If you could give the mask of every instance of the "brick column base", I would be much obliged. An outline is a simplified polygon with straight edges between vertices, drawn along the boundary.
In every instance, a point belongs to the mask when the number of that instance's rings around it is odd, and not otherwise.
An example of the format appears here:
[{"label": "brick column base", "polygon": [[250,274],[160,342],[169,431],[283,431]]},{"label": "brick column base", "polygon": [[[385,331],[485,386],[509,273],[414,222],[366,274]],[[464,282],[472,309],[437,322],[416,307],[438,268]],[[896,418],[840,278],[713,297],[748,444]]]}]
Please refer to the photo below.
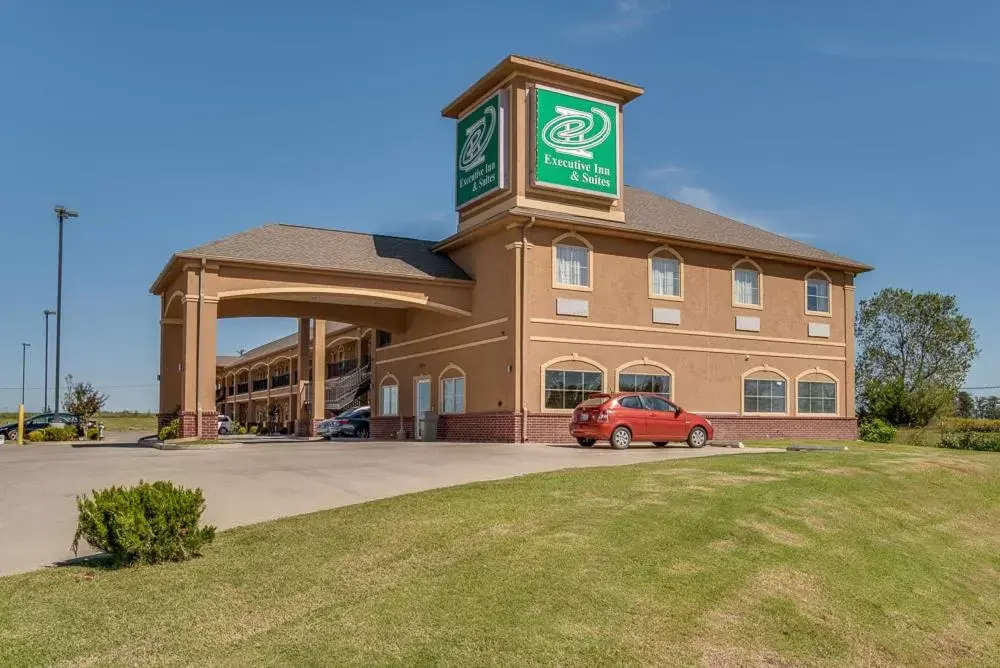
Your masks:
[{"label": "brick column base", "polygon": [[[189,411],[184,411],[179,414],[180,427],[179,432],[179,437],[184,438],[192,438],[198,436],[197,429],[197,413]],[[208,439],[217,439],[218,435],[218,429],[217,414],[213,411],[202,411],[201,420],[202,431],[201,438]]]}]

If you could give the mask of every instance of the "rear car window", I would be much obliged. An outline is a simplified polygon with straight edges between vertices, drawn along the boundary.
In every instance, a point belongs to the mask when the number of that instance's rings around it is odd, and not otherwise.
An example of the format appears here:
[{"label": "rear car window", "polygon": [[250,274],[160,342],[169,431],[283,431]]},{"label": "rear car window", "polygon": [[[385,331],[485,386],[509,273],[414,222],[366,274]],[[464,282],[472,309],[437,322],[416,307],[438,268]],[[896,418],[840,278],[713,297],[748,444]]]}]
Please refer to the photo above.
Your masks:
[{"label": "rear car window", "polygon": [[592,408],[597,407],[601,405],[607,401],[608,397],[606,396],[596,396],[588,399],[579,404],[578,408]]},{"label": "rear car window", "polygon": [[638,396],[632,395],[630,396],[623,397],[619,400],[618,404],[624,408],[635,409],[642,409],[642,404]]}]

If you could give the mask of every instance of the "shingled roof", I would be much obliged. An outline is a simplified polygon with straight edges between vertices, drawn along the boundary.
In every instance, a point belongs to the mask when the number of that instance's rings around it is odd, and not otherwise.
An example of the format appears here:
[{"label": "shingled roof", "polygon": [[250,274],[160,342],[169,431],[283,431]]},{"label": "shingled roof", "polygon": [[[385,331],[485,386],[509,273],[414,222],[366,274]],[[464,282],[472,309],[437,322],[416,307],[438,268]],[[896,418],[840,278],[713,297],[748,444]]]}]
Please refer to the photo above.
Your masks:
[{"label": "shingled roof", "polygon": [[447,255],[436,253],[431,249],[437,242],[409,238],[275,223],[264,225],[176,254],[183,257],[274,263],[323,269],[373,272],[405,277],[471,280]]},{"label": "shingled roof", "polygon": [[627,227],[641,230],[678,239],[732,247],[738,249],[829,263],[850,267],[860,271],[871,270],[871,266],[814,247],[796,240],[701,209],[677,201],[639,188],[625,186],[623,197]]}]

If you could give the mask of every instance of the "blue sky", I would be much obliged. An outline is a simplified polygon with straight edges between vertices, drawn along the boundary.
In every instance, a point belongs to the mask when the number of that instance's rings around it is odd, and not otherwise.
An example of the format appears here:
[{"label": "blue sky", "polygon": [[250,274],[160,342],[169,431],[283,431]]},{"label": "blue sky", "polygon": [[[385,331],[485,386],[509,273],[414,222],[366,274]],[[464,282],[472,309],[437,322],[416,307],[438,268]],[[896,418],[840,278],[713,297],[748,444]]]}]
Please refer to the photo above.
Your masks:
[{"label": "blue sky", "polygon": [[[497,3],[431,2],[330,3],[317,0],[141,3],[17,0],[0,4],[0,227],[3,231],[4,322],[0,327],[0,409],[15,407],[20,395],[20,341],[30,341],[27,408],[41,407],[43,309],[55,307],[56,227],[51,207],[59,202],[79,210],[82,217],[68,224],[64,286],[63,369],[108,391],[112,408],[155,408],[158,364],[158,305],[147,289],[171,253],[271,220],[439,239],[453,231],[452,193],[453,123],[438,114],[443,106],[509,52],[543,57],[642,85],[648,92],[626,108],[624,180],[872,264],[878,269],[858,279],[859,298],[887,285],[955,293],[980,334],[981,355],[967,384],[1000,386],[1000,315],[995,303],[1000,238],[995,193],[1000,168],[1000,4],[986,0],[793,2],[583,0],[576,2],[517,1]],[[248,348],[295,329],[290,320],[233,320],[220,325],[219,352]]]}]

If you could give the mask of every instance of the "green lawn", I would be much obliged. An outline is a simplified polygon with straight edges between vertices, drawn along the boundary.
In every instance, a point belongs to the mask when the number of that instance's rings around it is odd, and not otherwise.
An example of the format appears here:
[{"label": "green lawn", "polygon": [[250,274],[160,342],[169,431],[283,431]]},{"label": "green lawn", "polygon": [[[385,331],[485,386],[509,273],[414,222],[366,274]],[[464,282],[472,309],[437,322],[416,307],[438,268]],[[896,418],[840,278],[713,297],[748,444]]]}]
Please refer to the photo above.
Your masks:
[{"label": "green lawn", "polygon": [[757,454],[543,474],[406,496],[223,532],[202,558],[187,563],[109,571],[83,567],[66,567],[0,579],[0,666],[65,665],[560,665],[683,664],[728,665],[1000,665],[1000,455],[893,446],[897,451]]}]

